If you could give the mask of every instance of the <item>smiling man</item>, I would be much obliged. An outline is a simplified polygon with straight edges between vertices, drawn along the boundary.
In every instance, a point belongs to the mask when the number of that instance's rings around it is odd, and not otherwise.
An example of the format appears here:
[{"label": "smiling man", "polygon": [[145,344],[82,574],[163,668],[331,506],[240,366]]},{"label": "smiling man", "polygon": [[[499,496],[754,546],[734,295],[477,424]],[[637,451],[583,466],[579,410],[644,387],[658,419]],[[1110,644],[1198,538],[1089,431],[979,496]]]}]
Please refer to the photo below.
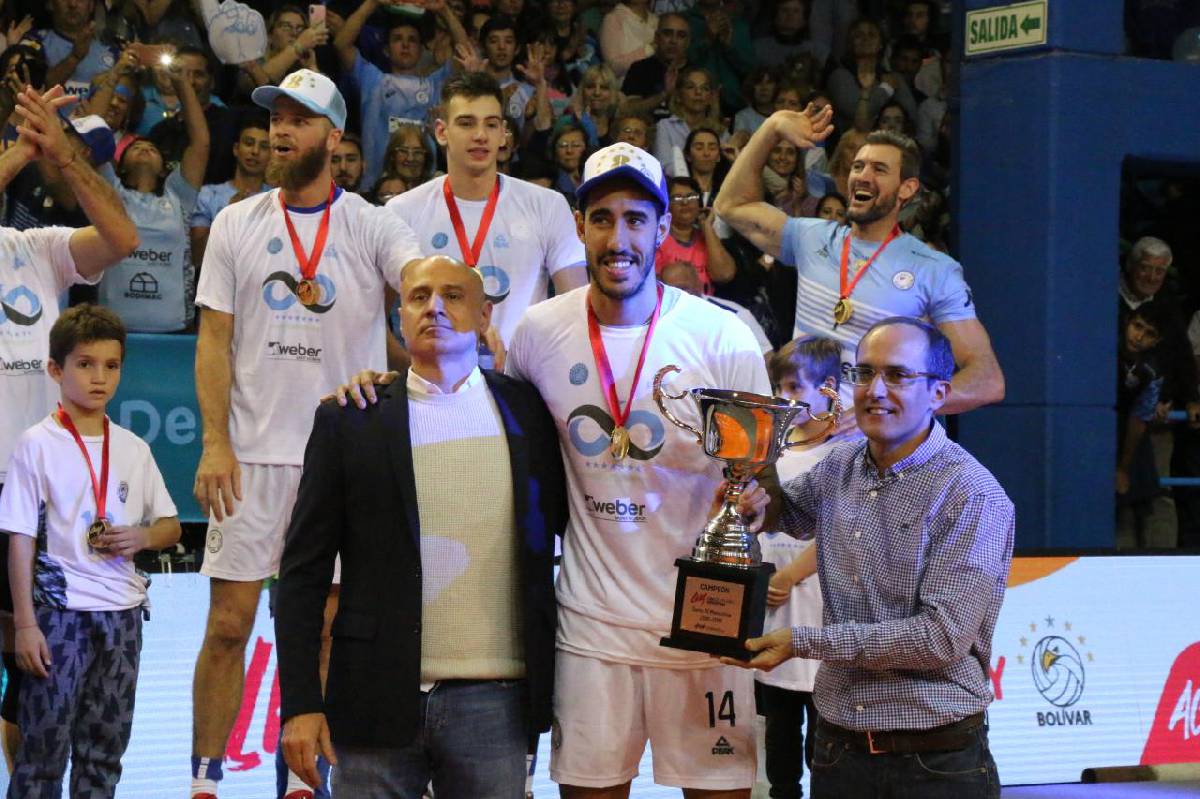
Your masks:
[{"label": "smiling man", "polygon": [[993,699],[989,674],[993,633],[1007,582],[1014,536],[1014,507],[995,478],[933,420],[954,392],[950,380],[954,363],[949,340],[935,327],[912,317],[891,317],[872,326],[858,344],[855,366],[848,370],[858,423],[867,440],[842,443],[814,468],[784,485],[783,530],[796,537],[817,539],[816,558],[824,604],[823,625],[779,629],[745,644],[756,655],[746,666],[768,671],[793,656],[821,660],[813,692],[819,718],[813,755],[811,787],[814,799],[891,796],[903,799],[998,799],[1001,790],[997,771],[989,750],[985,710]]},{"label": "smiling man", "polygon": [[771,151],[781,141],[788,141],[804,151],[822,141],[832,131],[830,107],[814,111],[811,106],[805,112],[779,111],[768,118],[745,146],[723,184],[714,205],[719,216],[756,246],[798,272],[795,333],[831,336],[841,342],[848,361],[862,334],[876,322],[895,314],[930,319],[951,342],[958,370],[953,377],[954,390],[941,412],[954,414],[1004,399],[1004,379],[984,327],[977,318],[972,293],[964,279],[961,264],[898,228],[899,209],[918,193],[920,154],[915,142],[901,134],[873,131],[856,155],[849,176],[848,227],[829,220],[793,218],[764,201],[761,174]]},{"label": "smiling man", "polygon": [[[411,229],[356,194],[335,187],[330,162],[346,122],[346,104],[329,77],[302,69],[286,77],[279,87],[258,87],[252,100],[270,110],[270,159],[265,176],[279,188],[231,205],[213,221],[196,300],[202,312],[196,354],[196,385],[203,426],[203,449],[194,484],[196,500],[210,519],[202,573],[212,578],[209,616],[194,679],[192,795],[216,796],[223,753],[241,700],[245,643],[252,627],[263,581],[277,573],[285,527],[296,496],[305,446],[319,398],[361,363],[385,364],[384,286],[399,288],[402,268],[419,256]],[[287,798],[312,796],[294,782]]]},{"label": "smiling man", "polygon": [[486,344],[497,356],[511,338],[517,324],[529,307],[548,298],[551,281],[557,295],[586,283],[583,248],[577,236],[569,207],[561,194],[497,172],[497,156],[505,137],[501,90],[495,78],[483,72],[467,72],[456,76],[444,85],[442,113],[435,126],[436,141],[446,151],[447,175],[433,179],[390,200],[385,207],[421,234],[419,246],[425,255],[448,255],[480,270],[489,299],[495,306]]}]

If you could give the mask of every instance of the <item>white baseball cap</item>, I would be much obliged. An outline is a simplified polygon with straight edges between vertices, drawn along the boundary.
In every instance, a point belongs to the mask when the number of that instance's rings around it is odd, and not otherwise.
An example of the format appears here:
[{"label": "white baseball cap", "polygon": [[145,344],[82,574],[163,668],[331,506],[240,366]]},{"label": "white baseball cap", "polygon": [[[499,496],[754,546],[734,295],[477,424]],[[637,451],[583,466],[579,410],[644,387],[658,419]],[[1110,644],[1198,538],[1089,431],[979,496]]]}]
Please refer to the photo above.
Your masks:
[{"label": "white baseball cap", "polygon": [[328,118],[336,129],[345,129],[347,113],[346,105],[343,97],[331,79],[321,73],[306,69],[301,69],[286,76],[278,86],[260,86],[252,91],[252,100],[261,107],[271,110],[276,99],[280,97],[287,97],[303,105],[315,113]]},{"label": "white baseball cap", "polygon": [[580,209],[586,208],[588,193],[595,187],[619,178],[631,179],[649,192],[659,207],[660,212],[666,210],[669,204],[667,186],[662,166],[657,159],[645,151],[628,143],[619,142],[598,150],[587,159],[583,169],[582,180],[575,193]]}]

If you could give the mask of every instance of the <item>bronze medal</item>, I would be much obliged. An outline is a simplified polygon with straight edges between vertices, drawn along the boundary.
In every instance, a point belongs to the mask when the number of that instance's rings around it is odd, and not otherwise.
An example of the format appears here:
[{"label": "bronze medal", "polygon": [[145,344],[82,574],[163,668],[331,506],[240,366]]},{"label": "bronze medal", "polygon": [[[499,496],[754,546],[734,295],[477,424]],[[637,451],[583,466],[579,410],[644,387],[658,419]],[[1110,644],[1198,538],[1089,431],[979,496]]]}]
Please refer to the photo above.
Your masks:
[{"label": "bronze medal", "polygon": [[842,325],[849,321],[853,315],[853,307],[851,301],[847,298],[841,298],[835,305],[833,309],[833,318],[836,325]]},{"label": "bronze medal", "polygon": [[102,549],[101,539],[107,532],[109,528],[108,522],[103,519],[98,519],[89,525],[86,536],[88,545],[94,549]]},{"label": "bronze medal", "polygon": [[302,304],[307,307],[317,303],[319,296],[319,288],[315,280],[306,278],[301,280],[297,283],[295,293]]},{"label": "bronze medal", "polygon": [[630,439],[628,431],[623,425],[616,425],[613,430],[611,436],[610,451],[614,459],[619,462],[625,459],[628,453],[630,443]]}]

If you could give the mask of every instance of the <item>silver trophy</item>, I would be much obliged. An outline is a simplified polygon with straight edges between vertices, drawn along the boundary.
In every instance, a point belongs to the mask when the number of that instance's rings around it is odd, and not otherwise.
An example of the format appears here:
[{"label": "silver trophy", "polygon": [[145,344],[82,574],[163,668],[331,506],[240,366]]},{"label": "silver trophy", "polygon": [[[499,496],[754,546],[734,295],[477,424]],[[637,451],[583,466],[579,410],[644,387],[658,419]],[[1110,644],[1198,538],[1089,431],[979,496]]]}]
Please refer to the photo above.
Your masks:
[{"label": "silver trophy", "polygon": [[[843,407],[831,380],[819,390],[833,403],[830,412],[814,413],[807,403],[735,390],[698,388],[672,395],[661,384],[667,375],[681,370],[673,364],[658,370],[653,381],[653,396],[661,412],[670,422],[694,435],[706,455],[723,462],[727,486],[719,512],[708,521],[689,558],[678,558],[679,575],[671,637],[662,639],[662,645],[742,658],[747,655],[743,645],[744,639],[761,635],[766,606],[766,591],[774,566],[763,563],[756,534],[750,531],[736,506],[751,479],[763,468],[775,463],[786,449],[820,439],[837,426]],[[680,400],[690,395],[700,412],[701,431],[682,421],[668,409],[665,400]],[[811,419],[826,423],[824,430],[809,439],[789,441],[789,433],[800,416],[802,424]]]}]

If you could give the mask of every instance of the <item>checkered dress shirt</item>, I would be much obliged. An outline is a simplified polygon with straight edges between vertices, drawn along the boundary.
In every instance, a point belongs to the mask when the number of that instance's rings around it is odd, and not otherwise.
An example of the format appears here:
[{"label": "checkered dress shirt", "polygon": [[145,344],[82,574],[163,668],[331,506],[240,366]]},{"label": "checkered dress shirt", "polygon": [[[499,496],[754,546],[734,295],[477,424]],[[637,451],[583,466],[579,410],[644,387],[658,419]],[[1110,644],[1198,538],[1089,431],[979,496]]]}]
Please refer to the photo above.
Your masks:
[{"label": "checkered dress shirt", "polygon": [[993,476],[961,447],[948,440],[941,426],[933,423],[929,436],[913,453],[880,475],[863,441],[844,443],[813,469],[784,485],[783,526],[792,535],[818,536],[818,572],[824,599],[824,627],[794,627],[791,638],[795,656],[822,660],[813,692],[820,715],[831,723],[854,730],[920,730],[955,722],[985,709],[993,697],[988,675],[994,626],[1003,600],[1013,545],[1015,508]]}]

